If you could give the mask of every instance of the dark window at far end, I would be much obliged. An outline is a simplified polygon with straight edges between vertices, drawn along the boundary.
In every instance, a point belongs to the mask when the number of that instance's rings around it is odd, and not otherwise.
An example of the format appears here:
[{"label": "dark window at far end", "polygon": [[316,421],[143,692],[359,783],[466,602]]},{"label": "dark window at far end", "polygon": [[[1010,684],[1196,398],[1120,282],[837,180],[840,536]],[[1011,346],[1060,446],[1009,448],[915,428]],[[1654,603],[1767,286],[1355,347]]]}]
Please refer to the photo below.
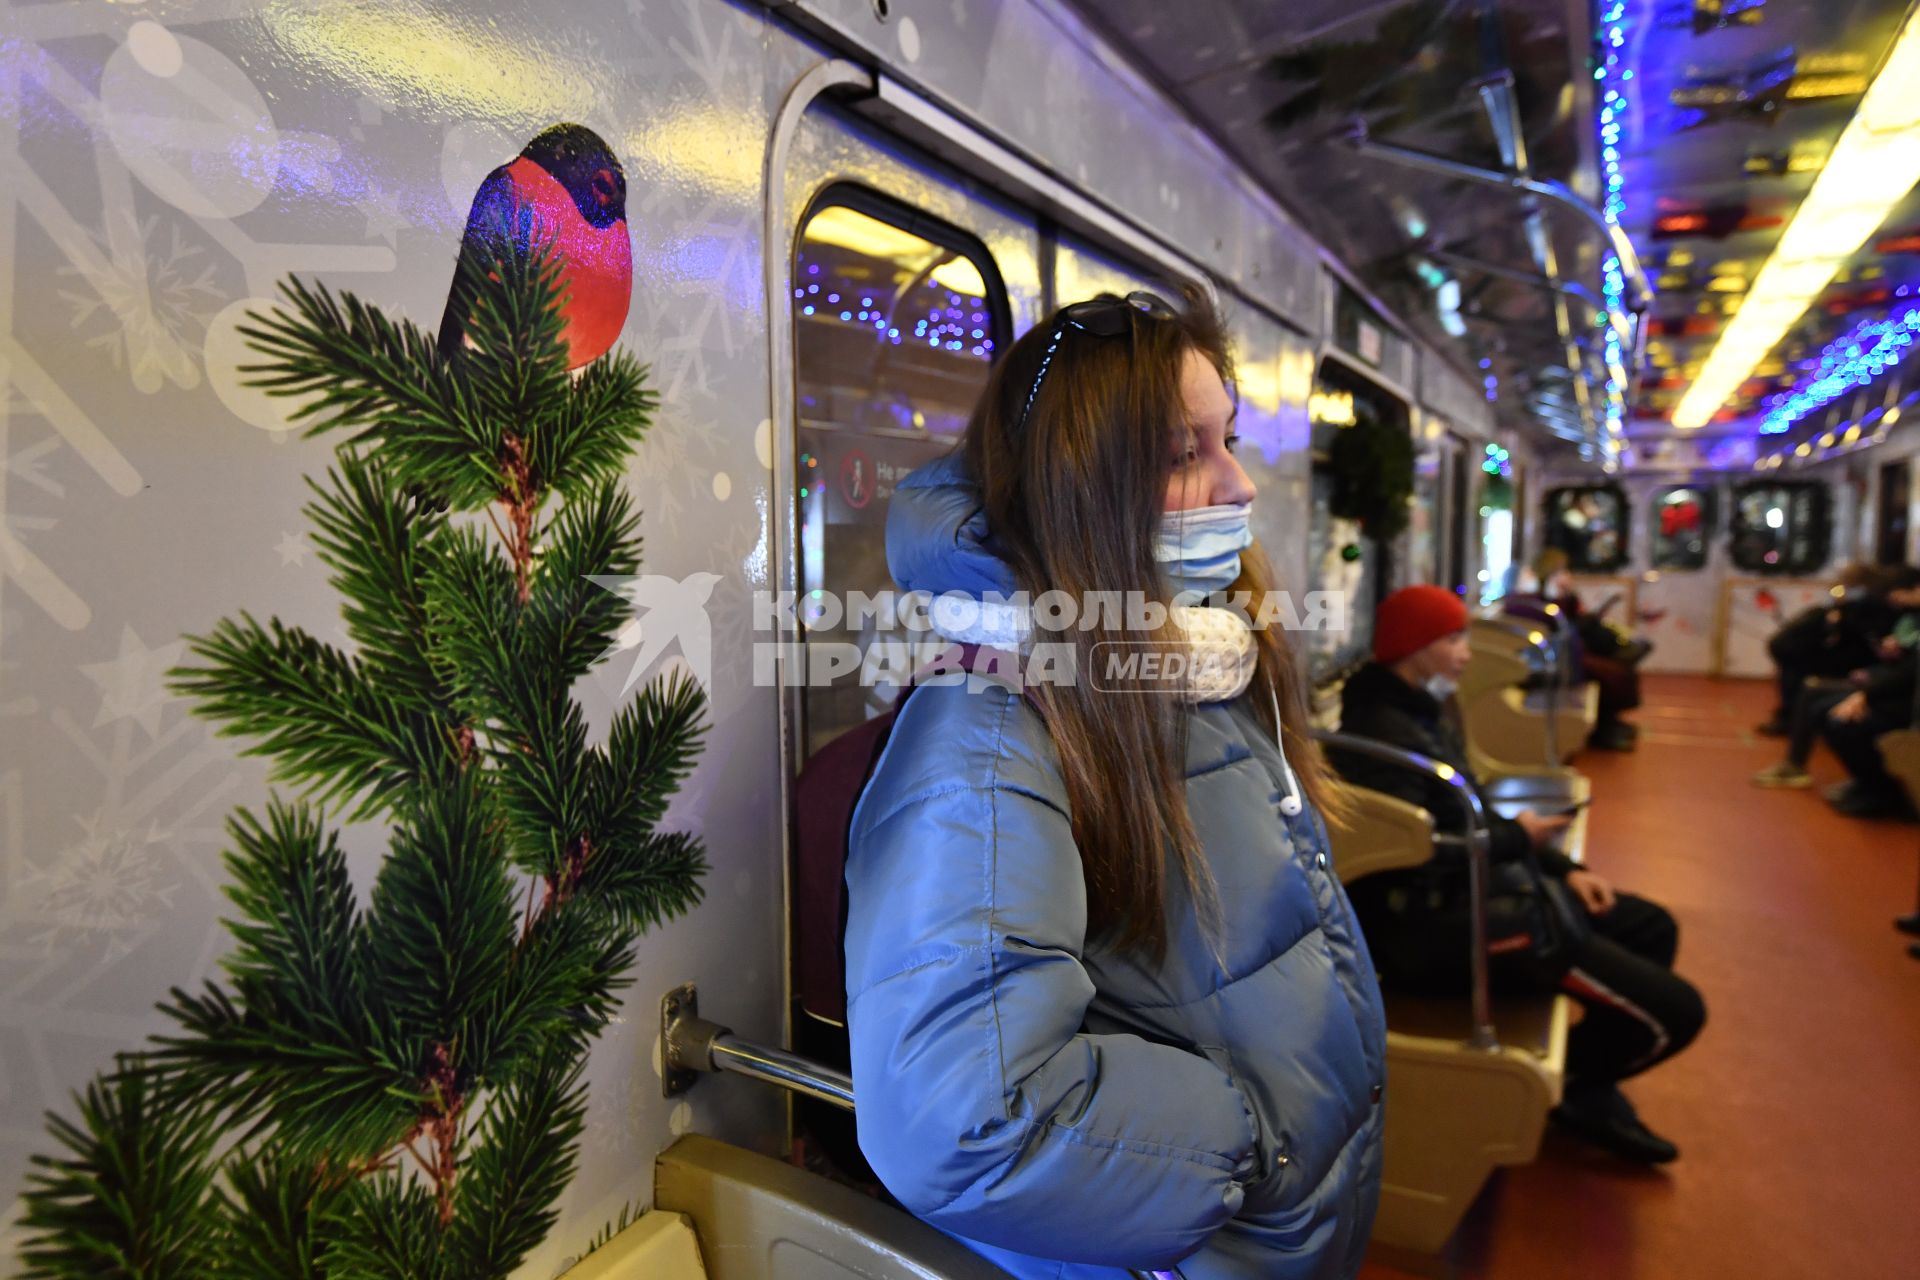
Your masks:
[{"label": "dark window at far end", "polygon": [[1743,571],[1763,574],[1796,575],[1812,574],[1826,564],[1830,548],[1831,520],[1827,487],[1817,482],[1758,482],[1741,485],[1735,492],[1731,534],[1731,551],[1734,564]]},{"label": "dark window at far end", "polygon": [[1650,513],[1651,527],[1652,567],[1656,569],[1690,571],[1705,568],[1709,553],[1709,543],[1716,521],[1716,493],[1711,487],[1677,486],[1658,491]]},{"label": "dark window at far end", "polygon": [[1628,558],[1629,505],[1622,491],[1614,484],[1555,488],[1546,494],[1546,545],[1566,552],[1571,570],[1576,573],[1612,573],[1625,565]]}]

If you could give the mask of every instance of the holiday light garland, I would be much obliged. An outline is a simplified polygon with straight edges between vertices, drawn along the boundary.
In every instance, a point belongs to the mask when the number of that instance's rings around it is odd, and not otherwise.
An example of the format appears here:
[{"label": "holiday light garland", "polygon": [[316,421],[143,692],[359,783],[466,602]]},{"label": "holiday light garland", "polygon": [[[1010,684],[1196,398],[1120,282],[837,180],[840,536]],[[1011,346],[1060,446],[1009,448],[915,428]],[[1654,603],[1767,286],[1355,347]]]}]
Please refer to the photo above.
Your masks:
[{"label": "holiday light garland", "polygon": [[1823,349],[1810,381],[1771,400],[1759,430],[1762,435],[1782,434],[1808,415],[1859,388],[1866,386],[1904,360],[1920,331],[1920,307],[1896,317],[1864,321]]},{"label": "holiday light garland", "polygon": [[[1593,75],[1600,87],[1599,128],[1605,192],[1601,209],[1608,223],[1617,226],[1626,209],[1620,147],[1627,99],[1615,82],[1623,83],[1633,78],[1632,70],[1621,65],[1621,50],[1625,42],[1627,0],[1604,0],[1599,25],[1600,55]],[[1625,355],[1619,332],[1611,318],[1624,312],[1626,291],[1625,273],[1617,256],[1609,253],[1603,262],[1603,291],[1608,313],[1598,318],[1608,370],[1606,405],[1607,434],[1616,437],[1623,427],[1626,388],[1614,371],[1624,369]]]}]

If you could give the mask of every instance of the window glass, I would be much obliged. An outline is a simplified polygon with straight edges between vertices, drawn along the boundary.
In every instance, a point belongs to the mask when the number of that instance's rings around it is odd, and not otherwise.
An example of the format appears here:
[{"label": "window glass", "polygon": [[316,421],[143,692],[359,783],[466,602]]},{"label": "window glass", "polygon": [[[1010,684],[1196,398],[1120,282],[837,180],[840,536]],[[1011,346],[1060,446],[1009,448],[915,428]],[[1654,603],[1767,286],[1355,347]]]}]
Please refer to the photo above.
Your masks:
[{"label": "window glass", "polygon": [[1713,488],[1700,486],[1676,486],[1656,491],[1650,515],[1651,525],[1652,567],[1656,569],[1697,570],[1704,568],[1708,558],[1708,541],[1713,532],[1716,514],[1716,496]]},{"label": "window glass", "polygon": [[1612,572],[1624,566],[1628,557],[1628,502],[1617,485],[1558,487],[1546,495],[1546,545],[1566,551],[1572,572]]},{"label": "window glass", "polygon": [[1514,507],[1513,464],[1508,450],[1497,443],[1487,443],[1482,449],[1478,475],[1478,503],[1476,511],[1482,551],[1482,566],[1478,572],[1480,603],[1490,604],[1503,598],[1510,584],[1514,535]]},{"label": "window glass", "polygon": [[[806,222],[796,253],[794,298],[798,422],[796,443],[801,623],[805,640],[857,644],[862,667],[804,690],[805,757],[848,728],[891,706],[898,687],[874,677],[908,670],[940,645],[885,618],[847,615],[842,606],[855,591],[872,597],[893,587],[885,556],[884,520],[895,485],[913,469],[953,448],[986,382],[990,362],[1011,331],[1007,298],[986,249],[971,237],[865,192],[839,188]],[[922,638],[921,653],[908,652],[911,636]]]},{"label": "window glass", "polygon": [[1731,547],[1734,564],[1742,570],[1755,573],[1797,575],[1813,573],[1822,567],[1829,556],[1830,516],[1826,486],[1812,482],[1756,482],[1735,489]]},{"label": "window glass", "polygon": [[1177,305],[1180,298],[1178,286],[1155,275],[1119,261],[1097,248],[1070,235],[1062,234],[1056,245],[1053,265],[1054,305],[1058,307],[1085,300],[1102,293],[1111,293],[1122,296],[1142,289],[1157,294]]},{"label": "window glass", "polygon": [[1374,609],[1378,595],[1379,552],[1373,540],[1363,535],[1359,521],[1335,517],[1331,510],[1335,484],[1332,473],[1321,465],[1312,471],[1309,540],[1310,591],[1340,594],[1345,603],[1333,616],[1345,615],[1346,629],[1316,628],[1304,632],[1309,659],[1309,676],[1315,685],[1331,679],[1365,659],[1371,648]]},{"label": "window glass", "polygon": [[801,419],[847,429],[877,429],[952,439],[964,429],[985,378],[985,372],[1008,329],[1004,294],[984,247],[927,238],[940,233],[912,215],[887,220],[887,207],[874,199],[863,208],[834,203],[818,209],[807,222],[798,247],[793,298]]},{"label": "window glass", "polygon": [[1416,437],[1413,499],[1408,532],[1408,561],[1400,580],[1406,583],[1437,583],[1440,578],[1439,554],[1440,550],[1439,524],[1442,501],[1442,487],[1445,456],[1441,441],[1443,427],[1439,420],[1428,415],[1423,429]]}]

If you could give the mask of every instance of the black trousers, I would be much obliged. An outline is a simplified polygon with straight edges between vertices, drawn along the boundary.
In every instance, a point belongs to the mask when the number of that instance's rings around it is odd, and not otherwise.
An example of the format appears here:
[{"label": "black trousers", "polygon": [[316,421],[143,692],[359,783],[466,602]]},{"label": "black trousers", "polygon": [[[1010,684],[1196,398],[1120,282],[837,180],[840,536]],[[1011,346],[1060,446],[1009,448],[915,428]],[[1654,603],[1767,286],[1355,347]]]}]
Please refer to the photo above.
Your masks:
[{"label": "black trousers", "polygon": [[[1643,1071],[1687,1047],[1705,1022],[1705,1005],[1697,989],[1671,970],[1678,945],[1678,926],[1669,912],[1652,901],[1622,891],[1608,914],[1590,917],[1591,934],[1567,964],[1546,964],[1525,949],[1493,955],[1489,982],[1494,995],[1534,996],[1559,990],[1581,1003],[1585,1014],[1569,1036],[1567,1068],[1570,1086],[1602,1088]],[[1409,995],[1458,997],[1470,991],[1469,925],[1464,911],[1403,915],[1387,910],[1362,880],[1354,899],[1384,987]]]},{"label": "black trousers", "polygon": [[[1622,891],[1609,913],[1591,917],[1592,934],[1557,981],[1560,990],[1580,1003],[1585,1014],[1569,1035],[1567,1067],[1569,1089],[1604,1088],[1644,1071],[1686,1048],[1700,1032],[1707,1013],[1698,989],[1672,971],[1678,940],[1678,926],[1669,912],[1652,901]],[[1546,976],[1532,967],[1531,956],[1497,957],[1491,976],[1496,993],[1508,986],[1536,992]]]},{"label": "black trousers", "polygon": [[1849,684],[1826,681],[1803,683],[1792,706],[1787,760],[1798,768],[1804,769],[1824,731],[1830,725],[1829,714],[1834,707],[1852,693],[1855,687]]},{"label": "black trousers", "polygon": [[1877,737],[1894,729],[1906,727],[1907,719],[1870,711],[1862,720],[1851,722],[1825,720],[1824,735],[1830,748],[1842,763],[1855,782],[1865,789],[1879,795],[1896,796],[1902,794],[1899,784],[1887,771],[1877,745]]}]

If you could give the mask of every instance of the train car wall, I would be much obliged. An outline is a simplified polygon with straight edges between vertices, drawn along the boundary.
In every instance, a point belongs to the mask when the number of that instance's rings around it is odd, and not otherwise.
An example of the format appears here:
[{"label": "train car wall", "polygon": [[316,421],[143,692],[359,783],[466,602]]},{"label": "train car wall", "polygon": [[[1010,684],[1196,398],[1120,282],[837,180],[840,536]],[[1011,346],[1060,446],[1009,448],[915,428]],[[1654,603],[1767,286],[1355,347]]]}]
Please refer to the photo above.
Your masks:
[{"label": "train car wall", "polygon": [[[1639,472],[1616,478],[1630,502],[1629,560],[1616,575],[1589,575],[1576,580],[1584,604],[1596,606],[1616,595],[1623,596],[1609,618],[1653,641],[1654,648],[1641,667],[1650,672],[1761,677],[1771,673],[1764,642],[1805,601],[1824,593],[1836,568],[1850,556],[1845,532],[1852,527],[1859,506],[1837,468],[1780,472],[1782,479],[1813,479],[1831,484],[1834,537],[1828,563],[1815,573],[1791,578],[1753,575],[1735,567],[1730,553],[1729,525],[1733,486],[1752,478],[1748,472],[1717,473]],[[1715,527],[1707,542],[1708,562],[1698,570],[1654,568],[1651,512],[1662,489],[1689,482],[1714,486],[1719,501]],[[1531,486],[1529,555],[1540,547],[1546,530],[1538,508],[1546,493],[1558,485],[1594,483],[1594,473],[1560,470]]]},{"label": "train car wall", "polygon": [[[265,768],[167,694],[162,675],[183,657],[182,636],[203,631],[238,602],[339,643],[340,605],[301,518],[306,474],[324,469],[333,445],[286,431],[280,404],[241,384],[238,320],[289,273],[355,291],[383,310],[438,324],[474,187],[546,123],[574,119],[605,136],[626,164],[634,288],[621,342],[649,362],[661,407],[624,481],[640,512],[647,570],[680,581],[713,572],[710,748],[664,821],[703,836],[711,862],[705,905],[655,931],[640,948],[626,1013],[592,1053],[584,1148],[558,1223],[524,1273],[548,1277],[628,1200],[648,1194],[652,1153],[690,1128],[769,1150],[781,1141],[783,1100],[755,1088],[710,1088],[673,1107],[661,1097],[655,1054],[654,994],[688,979],[727,994],[723,1015],[745,1034],[774,1037],[780,1024],[778,752],[774,700],[751,684],[749,590],[766,584],[768,411],[760,245],[762,145],[789,85],[821,56],[751,11],[704,1],[556,2],[487,6],[226,6],[206,21],[172,9],[164,22],[124,8],[14,10],[0,98],[0,249],[12,268],[0,297],[0,489],[7,553],[0,556],[0,1082],[0,1185],[13,1205],[28,1152],[45,1144],[40,1115],[164,1022],[153,1010],[169,982],[196,988],[224,947],[221,853],[227,813],[266,801]],[[578,690],[597,741],[620,705],[630,662],[609,662]],[[373,823],[346,828],[350,872],[364,897],[388,837]]]},{"label": "train car wall", "polygon": [[[1076,186],[1112,227],[1141,226],[1145,257],[1198,263],[1242,298],[1244,358],[1279,384],[1262,395],[1271,532],[1287,581],[1305,583],[1304,392],[1322,316],[1323,255],[1279,209],[1073,18],[1045,0],[919,7],[881,22],[869,0],[811,0],[761,9],[713,0],[635,0],[617,11],[583,0],[492,5],[227,6],[208,18],[45,6],[14,11],[0,89],[0,248],[15,268],[0,293],[0,512],[0,720],[0,945],[6,953],[0,1029],[0,1185],[16,1190],[43,1113],[110,1059],[157,1029],[158,974],[193,986],[220,951],[222,817],[266,799],[265,771],[168,697],[162,679],[190,635],[240,601],[337,641],[339,604],[297,515],[329,446],[286,431],[280,405],[241,384],[238,321],[288,272],[355,291],[374,305],[432,326],[445,302],[459,229],[476,183],[547,123],[572,119],[599,131],[626,162],[634,289],[620,342],[648,358],[662,404],[625,481],[641,513],[647,570],[686,587],[709,626],[710,654],[682,635],[679,660],[705,668],[712,700],[706,753],[663,822],[701,835],[711,862],[706,903],[651,935],[639,953],[626,1015],[593,1051],[582,1162],[555,1228],[524,1273],[549,1276],[627,1201],[646,1196],[652,1154],[692,1129],[769,1151],[785,1139],[781,1097],[743,1082],[714,1083],[671,1105],[660,1097],[653,995],[689,979],[716,994],[709,1006],[745,1036],[776,1042],[783,1025],[780,719],[774,691],[753,686],[752,593],[773,584],[776,433],[769,406],[789,353],[770,350],[764,240],[767,142],[802,77],[837,49],[945,107],[960,123]],[[596,737],[628,695],[623,663],[608,663],[579,691]],[[349,868],[364,894],[386,832],[348,827]]]}]

